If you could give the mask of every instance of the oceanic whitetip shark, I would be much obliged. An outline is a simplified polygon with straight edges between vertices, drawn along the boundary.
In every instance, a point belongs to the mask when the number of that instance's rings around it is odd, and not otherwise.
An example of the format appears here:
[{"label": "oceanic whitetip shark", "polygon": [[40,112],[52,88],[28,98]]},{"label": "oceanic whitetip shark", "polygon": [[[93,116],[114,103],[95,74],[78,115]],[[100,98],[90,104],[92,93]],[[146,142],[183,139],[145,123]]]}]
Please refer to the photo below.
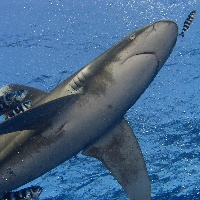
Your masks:
[{"label": "oceanic whitetip shark", "polygon": [[172,21],[162,20],[154,23],[137,30],[126,37],[86,66],[67,79],[48,93],[40,90],[22,85],[8,85],[1,88],[0,93],[2,95],[14,91],[22,89],[27,89],[28,93],[24,100],[31,100],[33,105],[31,109],[5,121],[0,124],[0,194],[17,188],[31,181],[47,172],[82,151],[83,154],[94,157],[102,161],[126,192],[128,197],[133,200],[147,200],[151,199],[151,190],[149,178],[143,157],[138,143],[133,131],[128,123],[124,118],[125,114],[136,102],[153,80],[169,56],[176,42],[178,33],[178,28],[176,23]]}]

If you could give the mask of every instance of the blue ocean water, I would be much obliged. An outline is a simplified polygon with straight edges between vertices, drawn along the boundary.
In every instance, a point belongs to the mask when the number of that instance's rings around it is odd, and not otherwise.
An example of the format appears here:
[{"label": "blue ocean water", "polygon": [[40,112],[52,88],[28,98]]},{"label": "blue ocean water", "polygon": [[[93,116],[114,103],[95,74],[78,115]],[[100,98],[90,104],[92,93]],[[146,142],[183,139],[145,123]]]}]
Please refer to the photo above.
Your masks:
[{"label": "blue ocean water", "polygon": [[[185,34],[185,38],[179,37],[174,51],[154,81],[138,101],[129,111],[126,116],[137,137],[145,159],[152,186],[152,200],[195,200],[200,199],[200,127],[199,123],[200,117],[199,111],[200,77],[200,42],[199,38],[200,32],[199,16],[200,0],[143,0],[139,1],[117,0],[97,0],[93,1],[87,0],[80,1],[72,0],[51,0],[47,1],[41,0],[34,1],[30,0],[8,0],[10,1],[0,1],[0,87],[10,83],[22,84],[49,91],[79,69],[87,64],[132,31],[151,22],[162,19],[172,19],[179,25],[180,31],[185,20],[190,12],[196,8],[197,14],[190,28]],[[40,197],[41,200],[48,200],[52,199],[59,200],[68,199],[72,200],[83,199],[96,199],[100,200],[111,199],[127,199],[126,195],[121,187],[102,163],[94,159],[79,154],[27,185],[40,185],[44,190]]]}]

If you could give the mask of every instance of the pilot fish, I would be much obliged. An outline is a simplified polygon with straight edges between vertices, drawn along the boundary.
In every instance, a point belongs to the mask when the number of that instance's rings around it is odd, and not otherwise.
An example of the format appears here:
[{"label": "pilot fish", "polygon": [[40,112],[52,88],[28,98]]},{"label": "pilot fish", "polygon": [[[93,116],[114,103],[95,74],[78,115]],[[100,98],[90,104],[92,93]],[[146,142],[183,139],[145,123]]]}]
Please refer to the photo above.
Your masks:
[{"label": "pilot fish", "polygon": [[23,90],[19,90],[14,92],[16,95],[16,100],[21,101],[24,99],[28,92],[28,90],[26,89],[21,89]]},{"label": "pilot fish", "polygon": [[0,115],[4,114],[8,112],[13,109],[18,101],[22,101],[25,97],[27,95],[28,91],[27,89],[21,89],[23,90],[19,90],[14,92],[6,93],[5,95],[1,96],[0,97]]},{"label": "pilot fish", "polygon": [[42,188],[38,186],[31,186],[33,187],[29,187],[15,192],[9,192],[5,193],[2,199],[0,200],[36,200],[38,198],[42,191]]},{"label": "pilot fish", "polygon": [[30,109],[32,102],[31,100],[28,100],[24,102],[17,105],[11,112],[7,113],[5,119],[8,119],[13,117],[19,114],[28,110],[29,109]]},{"label": "pilot fish", "polygon": [[188,16],[184,23],[184,25],[182,29],[182,31],[179,35],[183,37],[184,37],[184,34],[186,30],[190,27],[190,25],[192,22],[195,16],[196,12],[196,10],[193,10]]}]

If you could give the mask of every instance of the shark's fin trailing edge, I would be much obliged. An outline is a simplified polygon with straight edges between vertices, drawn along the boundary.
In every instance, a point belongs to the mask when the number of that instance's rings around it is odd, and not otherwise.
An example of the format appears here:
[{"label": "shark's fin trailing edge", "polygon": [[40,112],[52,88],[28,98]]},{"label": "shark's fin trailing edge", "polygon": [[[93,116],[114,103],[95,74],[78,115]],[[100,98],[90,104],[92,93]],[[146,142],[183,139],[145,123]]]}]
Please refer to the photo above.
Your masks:
[{"label": "shark's fin trailing edge", "polygon": [[107,133],[105,137],[100,138],[97,142],[82,152],[85,155],[97,158],[98,159],[105,164],[109,171],[110,170],[112,174],[122,186],[128,195],[131,200],[151,200],[151,191],[149,179],[143,156],[136,138],[131,128],[127,122],[124,119],[119,123]]}]

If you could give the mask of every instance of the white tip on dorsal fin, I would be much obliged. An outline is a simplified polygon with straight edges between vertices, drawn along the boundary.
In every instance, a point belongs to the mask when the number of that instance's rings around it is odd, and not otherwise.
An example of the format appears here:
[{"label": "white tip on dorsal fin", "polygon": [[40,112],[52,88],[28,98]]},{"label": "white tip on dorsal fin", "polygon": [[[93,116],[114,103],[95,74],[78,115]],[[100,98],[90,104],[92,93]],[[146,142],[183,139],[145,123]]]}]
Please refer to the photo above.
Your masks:
[{"label": "white tip on dorsal fin", "polygon": [[128,195],[131,200],[151,200],[151,192],[149,179],[143,156],[136,138],[133,132],[128,123],[124,120],[123,120],[109,131],[101,138],[94,144],[90,146],[90,147],[83,151],[83,154],[86,155],[97,158],[98,159],[105,164],[109,171],[110,170],[112,174],[122,186]]}]

